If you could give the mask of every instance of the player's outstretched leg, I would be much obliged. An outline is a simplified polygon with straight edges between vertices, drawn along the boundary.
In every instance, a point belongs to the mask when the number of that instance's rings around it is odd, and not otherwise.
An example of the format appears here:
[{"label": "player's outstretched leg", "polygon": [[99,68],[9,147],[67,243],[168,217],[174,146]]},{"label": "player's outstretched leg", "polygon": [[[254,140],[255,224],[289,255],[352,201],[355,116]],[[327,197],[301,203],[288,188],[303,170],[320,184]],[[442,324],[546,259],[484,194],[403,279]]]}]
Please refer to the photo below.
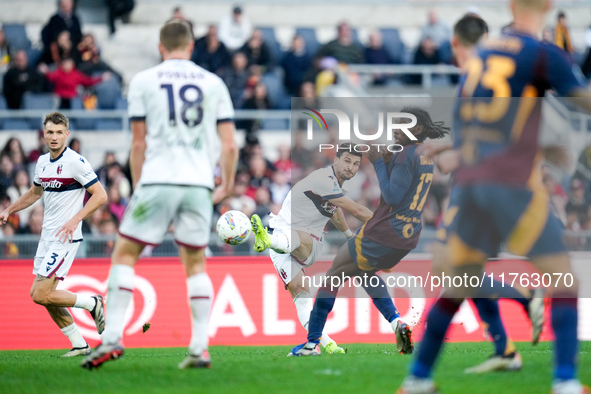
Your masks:
[{"label": "player's outstretched leg", "polygon": [[101,344],[93,351],[91,355],[84,359],[81,365],[82,367],[90,370],[94,368],[99,368],[105,362],[110,360],[114,360],[118,359],[122,357],[124,353],[124,347],[119,343],[110,345],[108,344]]},{"label": "player's outstretched leg", "polygon": [[257,252],[262,252],[271,246],[271,239],[267,229],[263,225],[260,217],[256,214],[254,214],[251,219],[252,229],[255,235],[255,239],[254,248]]}]

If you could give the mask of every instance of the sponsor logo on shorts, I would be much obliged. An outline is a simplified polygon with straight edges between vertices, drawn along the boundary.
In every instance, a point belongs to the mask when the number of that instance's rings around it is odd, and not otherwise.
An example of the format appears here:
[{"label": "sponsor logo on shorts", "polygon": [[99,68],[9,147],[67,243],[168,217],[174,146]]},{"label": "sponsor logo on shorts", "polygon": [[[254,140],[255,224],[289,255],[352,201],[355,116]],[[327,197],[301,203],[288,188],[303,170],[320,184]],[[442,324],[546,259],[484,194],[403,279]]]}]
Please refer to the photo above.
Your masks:
[{"label": "sponsor logo on shorts", "polygon": [[281,277],[285,280],[287,280],[288,276],[284,269],[280,269],[280,273]]}]

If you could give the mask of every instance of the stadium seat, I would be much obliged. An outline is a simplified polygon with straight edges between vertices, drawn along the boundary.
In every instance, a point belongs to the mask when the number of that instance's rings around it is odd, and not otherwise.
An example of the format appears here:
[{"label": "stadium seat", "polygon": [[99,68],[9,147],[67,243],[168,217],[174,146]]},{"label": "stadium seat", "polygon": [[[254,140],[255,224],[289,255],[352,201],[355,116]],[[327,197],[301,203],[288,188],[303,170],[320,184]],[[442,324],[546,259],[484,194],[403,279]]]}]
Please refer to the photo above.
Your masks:
[{"label": "stadium seat", "polygon": [[95,130],[121,130],[123,129],[121,120],[117,119],[100,119],[96,121],[95,126]]},{"label": "stadium seat", "polygon": [[453,56],[450,41],[445,41],[440,45],[439,50],[440,58],[443,63],[450,64],[452,63],[452,58]]},{"label": "stadium seat", "polygon": [[23,24],[4,24],[3,29],[5,33],[6,39],[10,44],[15,51],[21,49],[28,50],[31,46],[31,41],[28,39],[25,27]]},{"label": "stadium seat", "polygon": [[50,93],[34,93],[26,92],[23,97],[22,108],[25,109],[53,110],[57,109],[59,103],[59,99],[54,95]]},{"label": "stadium seat", "polygon": [[285,119],[263,119],[261,126],[262,131],[263,130],[289,130],[289,121]]},{"label": "stadium seat", "polygon": [[317,39],[316,32],[314,28],[300,27],[295,29],[295,33],[301,37],[305,41],[307,50],[309,55],[313,57],[318,51],[320,47],[320,44]]},{"label": "stadium seat", "polygon": [[281,78],[278,72],[272,71],[264,74],[261,78],[261,80],[265,85],[267,89],[267,93],[273,109],[290,109],[290,99],[286,92]]},{"label": "stadium seat", "polygon": [[128,105],[127,100],[126,98],[125,98],[122,97],[118,98],[115,105],[115,109],[120,110],[126,110],[128,109]]},{"label": "stadium seat", "polygon": [[100,109],[115,109],[117,101],[121,96],[121,91],[118,82],[116,78],[112,78],[102,82],[95,86],[95,90],[97,98],[97,107]]},{"label": "stadium seat", "polygon": [[352,40],[359,45],[363,46],[364,45],[360,42],[357,30],[356,28],[351,27]]},{"label": "stadium seat", "polygon": [[2,125],[4,130],[31,130],[33,129],[30,124],[30,123],[27,119],[21,118],[7,118],[3,120],[3,125]]},{"label": "stadium seat", "polygon": [[33,67],[35,67],[41,58],[43,51],[42,49],[32,47],[27,50],[28,64]]},{"label": "stadium seat", "polygon": [[389,52],[391,56],[392,56],[400,62],[403,63],[405,62],[405,47],[402,41],[398,30],[394,28],[382,28],[379,30],[382,36],[382,41],[384,46]]},{"label": "stadium seat", "polygon": [[[71,117],[70,119],[75,122],[76,130],[95,130],[95,124],[98,119],[94,118],[89,118]],[[85,109],[83,105],[82,99],[80,97],[76,97],[71,100],[71,110],[83,110]]]},{"label": "stadium seat", "polygon": [[281,60],[282,56],[282,51],[281,46],[276,37],[275,31],[273,27],[257,27],[262,33],[264,41],[267,45],[271,53],[272,61],[273,64],[277,64]]}]

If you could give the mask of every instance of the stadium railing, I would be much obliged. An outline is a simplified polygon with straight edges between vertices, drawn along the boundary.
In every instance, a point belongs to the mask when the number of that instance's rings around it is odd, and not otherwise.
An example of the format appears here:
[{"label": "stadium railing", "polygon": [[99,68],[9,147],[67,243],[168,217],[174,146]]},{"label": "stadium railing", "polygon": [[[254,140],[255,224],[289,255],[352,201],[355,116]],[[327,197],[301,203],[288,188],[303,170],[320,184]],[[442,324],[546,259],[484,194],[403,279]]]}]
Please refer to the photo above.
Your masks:
[{"label": "stadium railing", "polygon": [[[129,117],[126,110],[64,110],[63,112],[73,123],[74,128],[78,123],[90,126],[81,127],[77,127],[76,130],[95,130],[94,123],[105,120],[111,120],[120,121],[123,131],[129,131]],[[4,121],[18,119],[27,122],[30,130],[35,130],[41,127],[43,119],[50,109],[45,110],[39,109],[30,109],[28,110],[0,110],[0,130],[4,129],[3,124]],[[292,113],[288,110],[236,110],[234,119],[241,120],[257,119],[266,120],[272,119],[289,121]]]},{"label": "stadium railing", "polygon": [[375,74],[407,75],[413,75],[420,74],[422,77],[421,88],[425,90],[432,88],[434,76],[438,75],[447,76],[460,74],[461,70],[455,66],[449,65],[380,65],[358,64],[352,64],[347,67],[347,71],[356,73],[366,77],[370,77]]}]

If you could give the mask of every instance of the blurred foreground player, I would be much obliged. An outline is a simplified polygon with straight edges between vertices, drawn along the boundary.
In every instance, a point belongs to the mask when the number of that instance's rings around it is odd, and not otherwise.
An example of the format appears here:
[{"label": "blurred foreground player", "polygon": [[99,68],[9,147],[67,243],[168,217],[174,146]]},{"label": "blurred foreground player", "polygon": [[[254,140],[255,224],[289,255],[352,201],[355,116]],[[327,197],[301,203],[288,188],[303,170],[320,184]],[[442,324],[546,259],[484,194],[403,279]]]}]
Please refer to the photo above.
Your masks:
[{"label": "blurred foreground player", "polygon": [[[172,19],[161,28],[159,49],[163,59],[163,63],[137,74],[130,83],[128,98],[130,119],[133,136],[130,161],[135,192],[124,215],[112,256],[112,267],[109,277],[107,309],[109,322],[106,327],[102,343],[81,365],[86,368],[92,369],[123,355],[124,349],[121,344],[126,309],[133,296],[134,266],[145,245],[156,245],[161,242],[171,222],[174,223],[174,237],[180,248],[180,258],[186,272],[189,303],[192,314],[192,336],[188,355],[178,368],[202,368],[211,366],[208,351],[208,324],[213,292],[212,284],[205,270],[204,249],[209,242],[213,205],[229,195],[233,187],[237,155],[237,149],[234,142],[234,111],[227,88],[220,78],[189,61],[193,46],[193,38],[188,23]],[[220,163],[222,183],[214,190],[214,168],[219,155],[221,141]]]},{"label": "blurred foreground player", "polygon": [[[305,282],[303,269],[312,265],[321,257],[324,241],[324,230],[329,220],[348,238],[355,236],[347,225],[343,212],[345,210],[364,223],[372,216],[372,212],[367,208],[355,202],[345,195],[344,189],[345,183],[356,175],[362,159],[362,153],[355,150],[356,146],[350,142],[339,145],[332,165],[315,171],[294,185],[284,201],[278,215],[271,214],[269,222],[273,231],[270,235],[262,224],[260,217],[256,214],[251,218],[255,239],[254,249],[261,252],[269,248],[270,257],[277,272],[293,299],[301,325],[307,330],[313,303],[309,287]],[[324,331],[319,341],[327,353],[346,353]]]},{"label": "blurred foreground player", "polygon": [[[470,59],[465,83],[454,112],[459,138],[453,143],[461,157],[461,163],[455,175],[454,188],[458,192],[456,221],[448,236],[448,258],[454,269],[454,275],[480,275],[488,257],[497,253],[501,241],[505,241],[509,252],[528,257],[542,273],[572,274],[569,258],[561,239],[562,226],[556,217],[550,213],[547,193],[541,183],[539,163],[541,156],[538,143],[542,95],[551,86],[559,95],[586,98],[580,102],[587,110],[591,107],[588,93],[574,75],[569,61],[556,46],[540,42],[536,38],[543,25],[550,3],[546,0],[514,0],[510,3],[515,22],[498,38],[487,40],[477,56]],[[573,277],[573,285],[569,287],[563,281],[553,286],[552,325],[556,335],[553,393],[584,393],[589,391],[576,380],[577,336],[577,280]],[[409,376],[405,380],[399,393],[432,393],[437,391],[431,379],[431,374],[449,324],[464,298],[474,294],[469,288],[446,288],[446,298],[440,298],[428,313],[427,328]]]},{"label": "blurred foreground player", "polygon": [[[482,373],[501,370],[506,371],[519,371],[522,366],[522,360],[513,343],[508,336],[501,318],[498,299],[503,298],[511,299],[519,303],[525,310],[532,324],[532,342],[536,345],[540,336],[544,320],[543,289],[530,290],[511,286],[493,280],[492,286],[482,286],[472,298],[474,304],[494,344],[495,353],[484,362],[476,366],[466,369],[465,373]],[[456,63],[464,73],[457,92],[462,90],[469,61],[472,57],[477,56],[476,44],[489,32],[485,21],[475,14],[467,14],[455,24],[451,45]],[[454,226],[457,210],[457,188],[454,188],[449,197],[449,203],[437,228],[437,241],[433,248],[433,276],[439,276],[444,272],[450,272],[451,268],[446,250],[447,237],[450,228]],[[442,172],[446,174],[460,166],[457,152],[453,150],[452,144],[443,144],[434,142],[423,145],[420,149],[423,154],[433,157]],[[462,137],[458,135],[454,139]]]},{"label": "blurred foreground player", "polygon": [[398,351],[402,354],[413,353],[412,334],[410,327],[402,321],[389,293],[386,283],[376,273],[381,270],[389,270],[417,246],[422,227],[422,211],[425,204],[433,176],[433,164],[431,160],[417,152],[417,147],[427,138],[436,139],[443,138],[450,130],[440,122],[433,122],[428,112],[419,108],[404,108],[400,112],[413,114],[416,118],[415,124],[409,126],[407,131],[414,136],[414,141],[402,130],[394,130],[395,142],[403,146],[403,150],[394,155],[386,150],[381,153],[371,149],[366,155],[375,168],[381,192],[379,204],[373,216],[364,225],[355,237],[351,238],[338,252],[332,266],[327,273],[327,284],[319,289],[309,323],[307,342],[292,348],[293,356],[307,356],[318,355],[317,346],[328,315],[332,311],[339,288],[332,287],[332,278],[351,277],[362,277],[363,287],[379,311],[390,323],[395,333]]},{"label": "blurred foreground player", "polygon": [[[66,146],[66,141],[70,133],[68,120],[62,113],[54,112],[46,116],[44,122],[44,137],[50,152],[39,157],[36,165],[33,186],[13,204],[0,214],[0,223],[4,225],[10,215],[30,206],[43,196],[45,209],[41,237],[34,261],[33,272],[36,276],[30,291],[30,295],[35,303],[45,306],[53,320],[72,343],[72,349],[61,357],[70,357],[90,354],[91,350],[79,331],[67,307],[83,308],[89,311],[94,320],[99,334],[103,332],[105,324],[102,295],[90,296],[57,289],[57,285],[68,274],[82,240],[82,221],[89,216],[106,201],[107,195],[87,160]],[[86,190],[92,195],[84,205]]]}]

